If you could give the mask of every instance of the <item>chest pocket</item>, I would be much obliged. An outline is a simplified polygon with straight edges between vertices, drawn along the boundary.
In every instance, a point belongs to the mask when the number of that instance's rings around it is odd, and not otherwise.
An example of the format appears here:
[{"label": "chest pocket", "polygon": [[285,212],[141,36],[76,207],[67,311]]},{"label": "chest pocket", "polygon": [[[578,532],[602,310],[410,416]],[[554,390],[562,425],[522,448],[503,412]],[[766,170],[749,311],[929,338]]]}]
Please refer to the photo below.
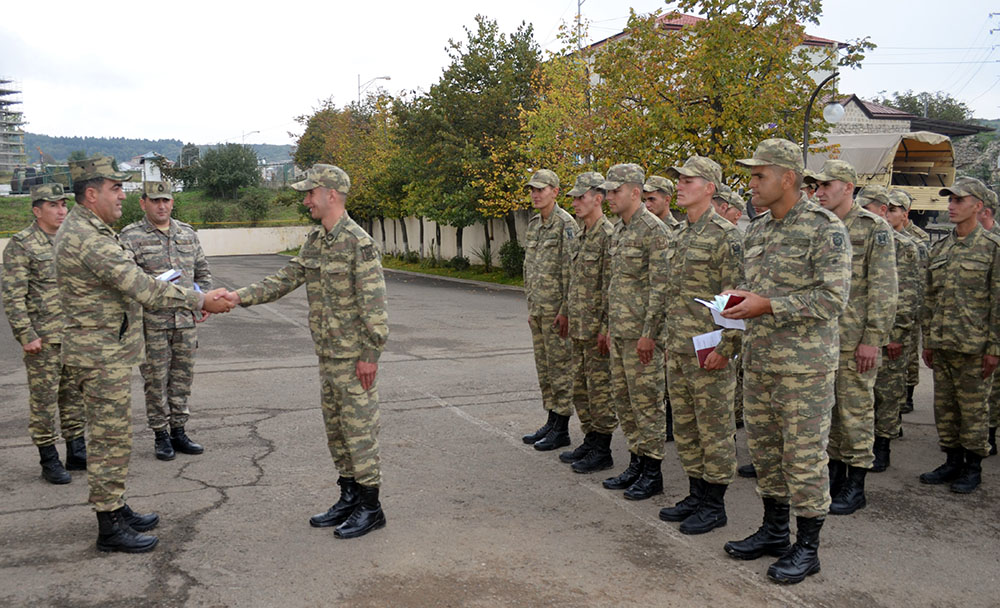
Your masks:
[{"label": "chest pocket", "polygon": [[641,277],[643,273],[645,265],[644,260],[644,251],[640,247],[623,244],[618,247],[617,255],[620,271],[624,274],[633,277]]},{"label": "chest pocket", "polygon": [[175,247],[179,253],[189,255],[195,253],[195,244],[193,240],[187,239],[179,239],[175,241]]},{"label": "chest pocket", "polygon": [[688,262],[688,263],[701,264],[711,261],[712,257],[712,251],[708,248],[689,246],[685,256]]},{"label": "chest pocket", "polygon": [[33,275],[46,282],[55,281],[56,277],[56,273],[54,259],[54,255],[52,251],[46,251],[30,255],[33,273]]}]

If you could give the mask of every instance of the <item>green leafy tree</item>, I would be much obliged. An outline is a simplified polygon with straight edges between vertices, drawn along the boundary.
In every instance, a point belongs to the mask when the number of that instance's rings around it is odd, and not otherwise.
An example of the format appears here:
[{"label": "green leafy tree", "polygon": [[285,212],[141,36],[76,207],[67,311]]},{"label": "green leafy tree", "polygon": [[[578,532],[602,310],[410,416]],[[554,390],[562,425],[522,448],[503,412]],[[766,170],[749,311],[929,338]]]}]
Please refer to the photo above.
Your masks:
[{"label": "green leafy tree", "polygon": [[230,143],[207,151],[203,156],[197,170],[197,178],[199,186],[204,188],[210,195],[235,201],[241,188],[258,185],[260,178],[256,153],[248,146]]},{"label": "green leafy tree", "polygon": [[88,158],[87,152],[84,150],[73,150],[67,157],[67,161],[77,161],[84,160]]},{"label": "green leafy tree", "polygon": [[911,89],[904,92],[897,91],[888,96],[885,91],[881,91],[874,102],[907,112],[917,116],[962,123],[972,121],[973,111],[964,103],[944,92],[940,91],[933,93],[926,92],[914,93]]}]

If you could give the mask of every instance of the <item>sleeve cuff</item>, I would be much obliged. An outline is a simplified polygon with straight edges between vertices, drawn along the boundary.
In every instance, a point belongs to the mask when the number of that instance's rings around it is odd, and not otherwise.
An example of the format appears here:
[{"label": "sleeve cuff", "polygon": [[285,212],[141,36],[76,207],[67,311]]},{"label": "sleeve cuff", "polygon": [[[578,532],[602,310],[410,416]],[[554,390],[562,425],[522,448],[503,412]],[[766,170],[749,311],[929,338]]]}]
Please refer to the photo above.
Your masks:
[{"label": "sleeve cuff", "polygon": [[380,355],[380,351],[375,349],[369,349],[371,348],[362,350],[359,360],[368,363],[377,363],[379,359]]}]

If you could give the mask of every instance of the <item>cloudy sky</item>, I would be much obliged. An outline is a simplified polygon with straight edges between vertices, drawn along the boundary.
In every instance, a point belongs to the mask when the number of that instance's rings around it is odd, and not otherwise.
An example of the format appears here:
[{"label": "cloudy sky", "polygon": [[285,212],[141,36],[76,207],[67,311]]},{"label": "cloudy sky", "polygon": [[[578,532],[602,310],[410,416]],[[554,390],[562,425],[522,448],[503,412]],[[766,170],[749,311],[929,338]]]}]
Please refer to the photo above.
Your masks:
[{"label": "cloudy sky", "polygon": [[[577,0],[443,0],[435,2],[249,1],[78,2],[6,3],[0,26],[0,75],[20,84],[29,131],[50,135],[180,139],[200,144],[227,141],[254,143],[292,143],[299,128],[293,117],[306,114],[331,95],[338,106],[357,98],[358,86],[383,75],[392,78],[373,83],[392,93],[430,88],[448,62],[445,47],[449,38],[465,39],[463,27],[472,27],[477,13],[497,20],[503,31],[512,32],[523,20],[533,24],[536,38],[544,50],[558,50],[558,27],[575,19]],[[869,55],[862,69],[844,73],[839,90],[869,98],[884,90],[946,91],[970,105],[978,118],[1000,118],[1000,39],[1000,15],[989,16],[1000,4],[983,0],[958,0],[948,3],[945,16],[937,0],[826,0],[821,25],[807,28],[811,34],[843,41],[868,35],[881,47]],[[623,30],[630,6],[640,13],[671,7],[673,3],[650,0],[584,0],[583,15],[591,21],[591,39],[598,40]]]}]

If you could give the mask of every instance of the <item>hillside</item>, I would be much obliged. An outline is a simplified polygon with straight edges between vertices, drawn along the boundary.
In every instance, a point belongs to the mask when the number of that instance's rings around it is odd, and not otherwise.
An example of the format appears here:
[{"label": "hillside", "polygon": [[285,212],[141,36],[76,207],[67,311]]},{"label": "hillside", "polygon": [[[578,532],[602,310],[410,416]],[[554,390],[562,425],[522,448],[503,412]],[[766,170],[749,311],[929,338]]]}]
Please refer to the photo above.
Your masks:
[{"label": "hillside", "polygon": [[[29,159],[33,162],[39,162],[38,148],[58,162],[64,162],[71,153],[78,150],[83,150],[89,155],[110,155],[120,162],[125,162],[134,157],[152,151],[175,161],[179,158],[181,149],[184,144],[181,140],[167,139],[154,140],[144,139],[80,137],[60,137],[25,132],[25,146]],[[294,145],[250,144],[259,157],[270,162],[281,162],[290,159]],[[203,151],[213,146],[200,146]]]}]

